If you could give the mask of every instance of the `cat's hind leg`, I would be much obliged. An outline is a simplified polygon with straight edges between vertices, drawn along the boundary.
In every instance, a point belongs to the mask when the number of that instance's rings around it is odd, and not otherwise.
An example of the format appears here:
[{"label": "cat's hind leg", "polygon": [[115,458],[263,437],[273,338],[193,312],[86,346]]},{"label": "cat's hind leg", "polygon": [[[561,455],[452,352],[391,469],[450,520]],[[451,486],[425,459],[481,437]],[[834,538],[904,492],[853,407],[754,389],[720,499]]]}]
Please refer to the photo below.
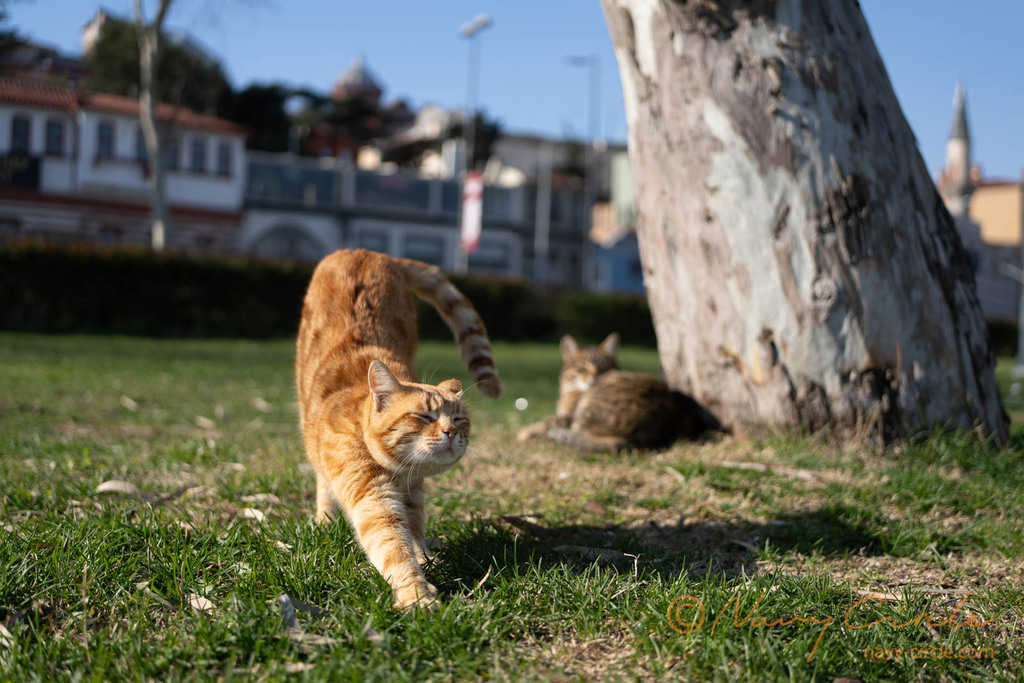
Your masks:
[{"label": "cat's hind leg", "polygon": [[607,436],[596,436],[586,432],[568,428],[552,428],[547,431],[546,436],[551,441],[583,450],[592,451],[602,451],[606,450],[617,451],[628,447],[628,443],[623,437]]}]

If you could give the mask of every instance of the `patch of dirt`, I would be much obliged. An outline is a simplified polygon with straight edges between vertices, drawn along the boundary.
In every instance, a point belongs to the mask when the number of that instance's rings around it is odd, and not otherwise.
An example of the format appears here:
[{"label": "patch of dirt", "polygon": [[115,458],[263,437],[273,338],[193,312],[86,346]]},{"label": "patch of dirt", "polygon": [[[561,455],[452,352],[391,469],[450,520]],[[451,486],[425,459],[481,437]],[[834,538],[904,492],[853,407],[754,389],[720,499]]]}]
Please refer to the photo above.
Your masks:
[{"label": "patch of dirt", "polygon": [[935,555],[918,558],[899,558],[887,556],[809,557],[789,556],[783,564],[767,561],[756,562],[758,571],[787,576],[805,576],[811,574],[827,574],[837,583],[849,583],[854,589],[884,593],[900,593],[906,587],[923,592],[946,594],[986,591],[1024,585],[1024,559],[1009,559],[967,554],[942,556]]},{"label": "patch of dirt", "polygon": [[[517,647],[521,657],[533,660],[532,671],[546,680],[560,683],[578,680],[617,680],[628,673],[628,680],[649,681],[659,681],[664,679],[656,674],[649,657],[638,655],[634,645],[635,638],[626,631],[611,629],[603,637],[590,639],[581,639],[574,632],[545,638],[527,637],[518,642]],[[679,657],[663,658],[658,662],[663,669],[672,669]]]}]

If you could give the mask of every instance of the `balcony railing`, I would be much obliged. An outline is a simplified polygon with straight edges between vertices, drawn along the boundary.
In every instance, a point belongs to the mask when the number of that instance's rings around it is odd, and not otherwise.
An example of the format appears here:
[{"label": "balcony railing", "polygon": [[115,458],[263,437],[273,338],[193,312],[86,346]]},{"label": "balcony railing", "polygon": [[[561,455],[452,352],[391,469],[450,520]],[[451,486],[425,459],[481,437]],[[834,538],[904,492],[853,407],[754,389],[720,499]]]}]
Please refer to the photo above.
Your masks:
[{"label": "balcony railing", "polygon": [[[279,205],[283,208],[303,208],[321,210],[342,209],[392,212],[435,219],[455,220],[460,208],[461,188],[458,182],[423,178],[407,173],[386,174],[360,170],[347,163],[338,163],[333,159],[308,159],[291,155],[250,152],[247,159],[246,201],[263,205]],[[536,188],[487,186],[484,190],[483,217],[485,221],[532,229],[536,219]],[[574,191],[554,190],[551,199],[550,225],[554,232],[579,233],[584,223],[582,194]]]}]

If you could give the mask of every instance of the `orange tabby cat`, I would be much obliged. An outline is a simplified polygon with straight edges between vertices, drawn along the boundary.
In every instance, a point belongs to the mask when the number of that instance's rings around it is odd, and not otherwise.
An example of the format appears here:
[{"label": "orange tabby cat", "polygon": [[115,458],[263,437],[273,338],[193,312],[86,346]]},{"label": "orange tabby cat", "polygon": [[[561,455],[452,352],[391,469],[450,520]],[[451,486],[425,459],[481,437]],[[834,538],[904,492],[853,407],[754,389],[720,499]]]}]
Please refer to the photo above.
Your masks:
[{"label": "orange tabby cat", "polygon": [[435,386],[418,383],[412,370],[418,338],[413,292],[435,306],[456,337],[462,358],[483,394],[496,398],[503,393],[484,326],[472,305],[434,266],[372,252],[342,250],[329,255],[317,266],[306,294],[297,342],[296,377],[305,450],[317,476],[316,520],[328,520],[337,504],[343,509],[370,561],[392,586],[396,608],[431,604],[437,590],[427,581],[419,564],[427,557],[422,479],[450,468],[465,454],[471,424],[463,406],[461,382],[453,378]]}]

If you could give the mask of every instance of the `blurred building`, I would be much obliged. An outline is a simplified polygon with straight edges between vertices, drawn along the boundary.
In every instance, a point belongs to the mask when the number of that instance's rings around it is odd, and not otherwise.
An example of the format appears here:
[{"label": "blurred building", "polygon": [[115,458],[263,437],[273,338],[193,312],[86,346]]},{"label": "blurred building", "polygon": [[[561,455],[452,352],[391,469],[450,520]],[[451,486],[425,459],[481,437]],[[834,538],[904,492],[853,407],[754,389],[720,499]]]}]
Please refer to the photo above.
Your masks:
[{"label": "blurred building", "polygon": [[[0,78],[0,239],[39,239],[61,243],[150,244],[150,164],[141,133],[137,100],[24,79]],[[245,169],[245,130],[229,121],[162,104],[157,113],[164,126],[167,193],[170,212],[166,246],[192,253],[229,253],[237,251],[242,212]]]},{"label": "blurred building", "polygon": [[89,65],[79,57],[62,54],[56,48],[32,41],[22,43],[0,58],[0,75],[11,77],[25,77],[41,80],[50,80],[57,84],[76,83],[89,74]]},{"label": "blurred building", "polygon": [[635,188],[630,160],[627,152],[623,149],[611,153],[608,165],[609,199],[597,203],[594,208],[589,243],[590,257],[588,261],[590,265],[588,288],[596,291],[630,293],[644,293],[643,273],[636,232],[635,209]]},{"label": "blurred building", "polygon": [[[113,24],[134,24],[134,19],[123,16],[101,7],[83,27],[80,31],[80,40],[84,55],[88,56],[105,31]],[[211,64],[218,61],[209,49],[203,45],[193,36],[185,31],[170,29],[163,31],[165,39],[168,43],[179,47],[191,56],[204,63]]]},{"label": "blurred building", "polygon": [[1021,290],[1020,282],[1007,274],[1007,264],[1021,268],[1021,239],[1024,222],[1024,184],[1019,180],[985,179],[979,166],[971,162],[971,143],[964,90],[958,85],[955,92],[952,124],[946,147],[946,165],[940,172],[936,183],[942,197],[953,218],[960,237],[971,258],[983,313],[987,319],[1016,322],[1018,318]]},{"label": "blurred building", "polygon": [[[245,215],[240,244],[242,252],[268,257],[314,261],[338,248],[364,248],[431,263],[452,271],[459,238],[458,223],[462,187],[456,180],[425,176],[412,172],[386,172],[362,169],[343,157],[313,159],[294,156],[249,152]],[[468,258],[469,273],[531,279],[535,274],[534,235],[539,190],[533,186],[505,187],[486,185],[483,200],[483,225],[480,248]],[[552,189],[550,208],[550,238],[546,284],[561,287],[580,287],[583,277],[585,215],[579,189]]]},{"label": "blurred building", "polygon": [[340,100],[352,97],[361,97],[373,102],[379,102],[383,93],[383,87],[380,81],[369,69],[364,56],[360,55],[355,58],[350,66],[339,78],[332,89],[331,98],[335,100]]}]

